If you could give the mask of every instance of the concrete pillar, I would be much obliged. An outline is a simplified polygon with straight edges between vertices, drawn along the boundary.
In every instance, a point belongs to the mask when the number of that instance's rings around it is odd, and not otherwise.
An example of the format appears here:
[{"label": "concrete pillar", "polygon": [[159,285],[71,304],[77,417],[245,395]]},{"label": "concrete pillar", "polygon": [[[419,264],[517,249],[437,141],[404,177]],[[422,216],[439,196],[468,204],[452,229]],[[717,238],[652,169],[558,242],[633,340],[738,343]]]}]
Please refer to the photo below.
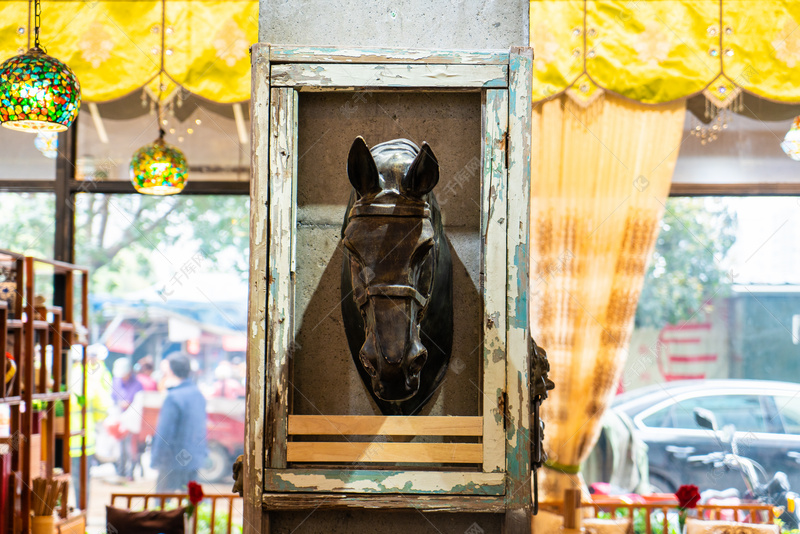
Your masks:
[{"label": "concrete pillar", "polygon": [[[367,415],[379,413],[358,377],[345,340],[341,317],[339,283],[342,256],[339,241],[342,220],[350,189],[346,174],[347,151],[356,135],[363,135],[369,146],[402,136],[419,144],[427,140],[441,164],[441,181],[434,191],[443,209],[445,226],[454,261],[455,340],[450,369],[442,387],[422,412],[433,415],[478,415],[481,401],[480,376],[482,305],[480,294],[480,179],[476,164],[481,158],[481,101],[479,93],[301,93],[299,102],[298,221],[296,303],[295,315],[296,335],[293,382],[294,413],[358,414]],[[528,43],[528,1],[521,0],[383,0],[359,2],[354,0],[261,0],[259,40],[273,44],[339,47],[451,49],[504,49]],[[280,513],[270,513],[271,532],[333,533],[493,533],[501,531],[502,517],[489,514],[421,513],[417,511],[384,512],[351,510]]]}]

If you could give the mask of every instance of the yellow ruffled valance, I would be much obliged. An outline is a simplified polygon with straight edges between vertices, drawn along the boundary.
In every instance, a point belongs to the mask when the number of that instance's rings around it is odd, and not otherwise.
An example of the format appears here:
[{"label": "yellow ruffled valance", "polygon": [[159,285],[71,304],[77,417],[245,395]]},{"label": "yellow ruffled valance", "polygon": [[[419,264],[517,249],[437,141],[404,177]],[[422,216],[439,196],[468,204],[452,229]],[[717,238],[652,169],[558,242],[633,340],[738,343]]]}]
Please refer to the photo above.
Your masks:
[{"label": "yellow ruffled valance", "polygon": [[535,53],[533,90],[534,101],[542,101],[565,92],[576,102],[587,105],[606,90],[636,101],[650,104],[663,103],[686,98],[702,92],[719,107],[726,107],[742,89],[766,99],[788,103],[800,103],[800,2],[787,0],[534,0],[530,4],[530,41]]},{"label": "yellow ruffled valance", "polygon": [[[209,1],[149,0],[127,1],[95,1],[43,0],[40,40],[51,55],[68,64],[80,79],[83,101],[101,102],[119,98],[147,85],[157,94],[161,69],[163,29],[164,88],[166,96],[176,84],[195,94],[216,102],[229,103],[250,100],[250,81],[249,46],[257,41],[258,27],[258,0]],[[12,0],[0,2],[0,62],[29,48],[29,1]]]}]

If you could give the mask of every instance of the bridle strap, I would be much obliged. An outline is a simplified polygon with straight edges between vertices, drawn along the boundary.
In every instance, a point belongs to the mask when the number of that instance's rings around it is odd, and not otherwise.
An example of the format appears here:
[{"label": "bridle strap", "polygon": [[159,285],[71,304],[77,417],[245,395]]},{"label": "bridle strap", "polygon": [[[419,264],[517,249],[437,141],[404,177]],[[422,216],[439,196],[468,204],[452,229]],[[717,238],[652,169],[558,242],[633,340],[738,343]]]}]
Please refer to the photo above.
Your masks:
[{"label": "bridle strap", "polygon": [[416,288],[408,285],[384,284],[375,284],[367,287],[363,296],[358,303],[360,308],[365,305],[368,298],[376,296],[394,298],[409,298],[414,300],[424,309],[427,305],[429,299],[421,294]]},{"label": "bridle strap", "polygon": [[431,218],[431,211],[427,202],[420,205],[386,204],[375,203],[373,204],[363,204],[357,203],[350,209],[349,218],[374,216],[389,217],[398,217]]}]

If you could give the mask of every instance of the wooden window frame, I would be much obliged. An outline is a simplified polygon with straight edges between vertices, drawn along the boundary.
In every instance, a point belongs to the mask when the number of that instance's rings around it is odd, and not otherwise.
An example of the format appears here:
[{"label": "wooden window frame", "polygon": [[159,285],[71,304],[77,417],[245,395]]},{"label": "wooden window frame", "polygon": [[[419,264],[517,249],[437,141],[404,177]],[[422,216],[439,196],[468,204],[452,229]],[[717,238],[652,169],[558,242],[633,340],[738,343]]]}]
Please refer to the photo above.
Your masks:
[{"label": "wooden window frame", "polygon": [[[398,494],[423,494],[435,509],[499,512],[530,506],[530,467],[528,374],[529,370],[527,311],[531,130],[531,48],[482,52],[293,48],[256,44],[251,50],[253,69],[252,105],[251,222],[247,421],[245,443],[245,514],[255,521],[255,507],[263,505],[266,510],[299,509],[308,504],[310,493],[337,495],[326,507],[347,507],[366,502],[381,508],[419,508],[418,499],[398,498]],[[484,346],[482,426],[483,449],[481,467],[466,471],[434,466],[430,469],[360,469],[290,468],[286,453],[289,432],[288,375],[294,325],[295,240],[297,184],[297,116],[299,91],[355,91],[363,88],[372,91],[470,91],[482,93],[482,153],[481,214]]]}]

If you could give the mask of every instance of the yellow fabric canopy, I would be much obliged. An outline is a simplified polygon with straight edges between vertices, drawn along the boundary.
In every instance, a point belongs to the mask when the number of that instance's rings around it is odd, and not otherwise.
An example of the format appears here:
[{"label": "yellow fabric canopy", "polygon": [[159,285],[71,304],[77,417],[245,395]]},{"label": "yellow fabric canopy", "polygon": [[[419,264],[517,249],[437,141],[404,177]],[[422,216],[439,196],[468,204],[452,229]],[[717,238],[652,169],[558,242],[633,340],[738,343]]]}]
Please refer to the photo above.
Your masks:
[{"label": "yellow fabric canopy", "polygon": [[726,107],[741,90],[775,101],[797,103],[800,99],[800,2],[789,0],[533,0],[530,4],[530,39],[535,55],[533,101],[542,101],[565,92],[575,101],[587,105],[605,90],[642,103],[655,104],[683,99],[702,92],[719,107]]},{"label": "yellow fabric canopy", "polygon": [[[49,54],[68,64],[78,77],[81,84],[83,100],[97,102],[120,98],[150,83],[154,93],[158,94],[162,52],[162,30],[164,46],[165,96],[178,84],[193,93],[216,102],[229,103],[250,100],[250,83],[249,46],[257,41],[258,25],[258,0],[213,1],[149,0],[127,1],[93,1],[43,0],[40,39]],[[28,0],[0,1],[0,61],[26,51],[32,42]]]}]

